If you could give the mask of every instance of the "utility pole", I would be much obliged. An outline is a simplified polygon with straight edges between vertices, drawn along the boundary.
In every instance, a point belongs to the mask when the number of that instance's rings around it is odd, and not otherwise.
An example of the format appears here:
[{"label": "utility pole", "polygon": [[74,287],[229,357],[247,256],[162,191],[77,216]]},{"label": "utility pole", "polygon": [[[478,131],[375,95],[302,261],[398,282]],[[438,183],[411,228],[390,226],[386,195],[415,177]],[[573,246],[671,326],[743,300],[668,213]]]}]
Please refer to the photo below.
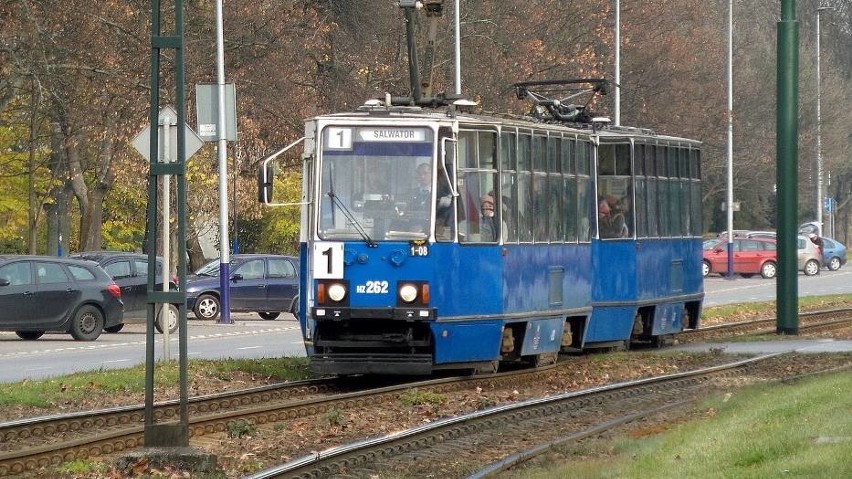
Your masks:
[{"label": "utility pole", "polygon": [[781,0],[781,18],[778,23],[777,50],[777,105],[776,148],[777,162],[776,179],[778,187],[777,229],[778,277],[776,282],[777,314],[777,322],[776,333],[798,335],[798,315],[797,226],[798,211],[797,205],[798,123],[799,38],[799,26],[795,18],[795,0]]}]

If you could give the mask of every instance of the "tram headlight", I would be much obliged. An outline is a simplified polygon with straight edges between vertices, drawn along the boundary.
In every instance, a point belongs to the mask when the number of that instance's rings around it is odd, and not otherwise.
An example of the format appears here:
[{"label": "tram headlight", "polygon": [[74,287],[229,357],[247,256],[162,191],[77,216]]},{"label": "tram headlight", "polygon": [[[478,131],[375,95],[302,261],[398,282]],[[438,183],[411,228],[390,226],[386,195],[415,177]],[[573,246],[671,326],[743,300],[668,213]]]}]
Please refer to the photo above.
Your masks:
[{"label": "tram headlight", "polygon": [[346,287],[339,283],[335,283],[328,285],[328,293],[329,300],[336,302],[340,302],[346,295]]},{"label": "tram headlight", "polygon": [[319,306],[346,306],[348,302],[348,293],[349,285],[346,280],[319,280],[316,285],[316,304]]},{"label": "tram headlight", "polygon": [[418,289],[416,285],[409,283],[405,283],[400,286],[399,291],[399,296],[401,300],[405,303],[412,303],[417,299]]}]

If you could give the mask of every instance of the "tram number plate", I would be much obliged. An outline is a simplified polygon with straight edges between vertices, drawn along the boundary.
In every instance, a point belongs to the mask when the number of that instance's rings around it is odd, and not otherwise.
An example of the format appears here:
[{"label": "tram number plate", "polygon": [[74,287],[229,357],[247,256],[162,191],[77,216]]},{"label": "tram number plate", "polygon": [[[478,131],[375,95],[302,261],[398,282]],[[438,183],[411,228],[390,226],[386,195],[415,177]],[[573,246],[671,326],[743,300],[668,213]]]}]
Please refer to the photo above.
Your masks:
[{"label": "tram number plate", "polygon": [[409,256],[416,256],[425,257],[429,255],[428,242],[421,240],[411,241],[409,247]]}]

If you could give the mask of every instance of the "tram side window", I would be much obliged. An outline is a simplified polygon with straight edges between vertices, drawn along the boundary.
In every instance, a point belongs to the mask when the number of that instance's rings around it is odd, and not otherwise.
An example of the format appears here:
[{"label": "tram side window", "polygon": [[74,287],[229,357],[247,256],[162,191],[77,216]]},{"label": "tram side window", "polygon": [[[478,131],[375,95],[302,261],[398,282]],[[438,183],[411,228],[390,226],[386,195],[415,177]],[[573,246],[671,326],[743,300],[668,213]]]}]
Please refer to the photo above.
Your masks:
[{"label": "tram side window", "polygon": [[615,146],[610,144],[606,145],[600,145],[598,149],[598,172],[599,176],[611,176],[615,174]]},{"label": "tram side window", "polygon": [[547,198],[546,202],[547,216],[547,240],[550,242],[562,242],[564,239],[564,226],[565,216],[563,212],[562,200],[564,191],[561,170],[561,145],[562,139],[558,136],[550,136],[547,142]]},{"label": "tram side window", "polygon": [[502,168],[501,188],[502,214],[502,219],[506,228],[504,241],[515,243],[518,241],[517,216],[518,209],[514,207],[517,197],[516,164],[516,152],[517,136],[513,130],[512,132],[504,132],[501,137],[500,161]]},{"label": "tram side window", "polygon": [[647,213],[648,237],[659,237],[661,231],[660,227],[661,223],[661,216],[659,210],[658,179],[655,177],[647,178]]},{"label": "tram side window", "polygon": [[597,203],[593,193],[593,187],[591,175],[591,143],[583,141],[576,141],[575,157],[577,172],[578,204],[578,234],[580,242],[589,242],[591,239],[593,225],[592,220],[596,214]]},{"label": "tram side window", "polygon": [[548,138],[541,133],[533,136],[533,163],[534,167],[533,180],[533,212],[532,216],[533,224],[533,241],[539,243],[546,243],[548,240],[548,225],[550,221],[549,214],[547,170],[547,146]]},{"label": "tram side window", "polygon": [[466,160],[458,173],[458,187],[459,197],[457,213],[459,219],[458,232],[460,242],[497,242],[503,229],[499,223],[498,208],[502,202],[497,190],[496,151],[496,136],[493,132],[479,131],[464,131],[459,133],[459,147],[467,150]]},{"label": "tram side window", "polygon": [[578,225],[579,221],[577,196],[578,194],[576,170],[575,172],[574,156],[575,140],[571,139],[563,138],[561,144],[561,155],[563,190],[563,201],[562,212],[564,220],[564,237],[566,242],[578,242]]},{"label": "tram side window", "polygon": [[625,238],[633,236],[634,232],[633,183],[630,166],[631,162],[630,153],[631,149],[629,144],[601,145],[598,150],[600,168],[598,178],[598,226],[600,238]]},{"label": "tram side window", "polygon": [[645,189],[646,180],[645,173],[645,144],[635,144],[634,149],[634,163],[636,170],[636,174],[634,184],[634,196],[635,194],[633,209],[635,221],[635,233],[637,237],[647,237],[647,225]]},{"label": "tram side window", "polygon": [[648,231],[647,202],[646,189],[647,179],[643,177],[637,177],[635,185],[635,201],[634,210],[636,218],[636,233],[637,237],[648,237]]},{"label": "tram side window", "polygon": [[680,193],[679,204],[681,220],[681,225],[680,234],[683,236],[690,236],[691,224],[690,208],[691,210],[690,194],[691,182],[689,178],[688,150],[681,147],[678,151],[678,162],[680,166]]},{"label": "tram side window", "polygon": [[676,147],[669,147],[667,150],[667,163],[669,166],[669,195],[667,199],[667,203],[669,207],[669,219],[671,222],[669,236],[675,237],[681,235],[681,230],[680,199],[680,183],[678,177],[678,164],[677,160],[678,150]]},{"label": "tram side window", "polygon": [[668,198],[669,192],[667,178],[666,147],[659,144],[656,148],[655,164],[656,170],[657,211],[659,214],[659,237],[666,237],[670,236],[671,229],[670,215]]},{"label": "tram side window", "polygon": [[695,236],[700,236],[703,232],[703,226],[702,203],[701,199],[702,193],[700,178],[700,151],[693,148],[690,152],[690,160],[693,167],[691,176],[692,180],[691,195],[691,208],[690,212],[692,217],[691,223],[692,227],[691,235]]},{"label": "tram side window", "polygon": [[518,146],[517,155],[518,163],[517,174],[518,198],[517,202],[518,208],[518,233],[520,242],[532,242],[533,208],[532,172],[531,167],[532,141],[530,134],[520,134],[518,140]]}]

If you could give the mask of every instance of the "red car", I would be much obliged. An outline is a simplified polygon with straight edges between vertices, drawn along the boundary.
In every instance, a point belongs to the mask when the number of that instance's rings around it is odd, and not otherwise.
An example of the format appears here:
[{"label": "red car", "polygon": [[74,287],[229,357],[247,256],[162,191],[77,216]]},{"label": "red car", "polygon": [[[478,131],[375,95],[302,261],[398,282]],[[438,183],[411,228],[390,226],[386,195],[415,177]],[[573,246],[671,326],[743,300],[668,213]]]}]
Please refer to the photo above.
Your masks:
[{"label": "red car", "polygon": [[[774,278],[777,272],[777,257],[776,244],[774,240],[765,238],[735,238],[733,242],[733,272],[747,278],[759,274],[765,278]],[[705,277],[711,273],[728,274],[728,244],[726,239],[722,239],[710,248],[703,250],[703,273]]]}]

